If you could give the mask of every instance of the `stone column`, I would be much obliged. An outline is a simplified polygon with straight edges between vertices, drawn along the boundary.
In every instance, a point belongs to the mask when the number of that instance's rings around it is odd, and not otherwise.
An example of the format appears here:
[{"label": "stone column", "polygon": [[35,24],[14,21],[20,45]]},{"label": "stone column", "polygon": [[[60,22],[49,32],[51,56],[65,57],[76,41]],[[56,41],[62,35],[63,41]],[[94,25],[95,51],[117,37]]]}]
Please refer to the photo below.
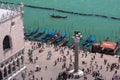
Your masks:
[{"label": "stone column", "polygon": [[75,72],[78,72],[79,64],[79,59],[78,55],[79,57],[78,53],[79,43],[79,39],[78,41],[75,37],[74,42],[75,40],[75,51],[74,49],[75,52],[74,57],[75,55],[74,59],[75,63],[74,64],[74,68]]},{"label": "stone column", "polygon": [[74,53],[75,51],[74,56],[75,56],[74,59],[74,63],[75,61],[74,66],[74,72],[78,72],[79,66],[79,52],[78,54],[79,46],[80,38],[82,37],[81,33],[78,32],[80,31],[75,31],[74,34],[73,38],[75,46]]}]

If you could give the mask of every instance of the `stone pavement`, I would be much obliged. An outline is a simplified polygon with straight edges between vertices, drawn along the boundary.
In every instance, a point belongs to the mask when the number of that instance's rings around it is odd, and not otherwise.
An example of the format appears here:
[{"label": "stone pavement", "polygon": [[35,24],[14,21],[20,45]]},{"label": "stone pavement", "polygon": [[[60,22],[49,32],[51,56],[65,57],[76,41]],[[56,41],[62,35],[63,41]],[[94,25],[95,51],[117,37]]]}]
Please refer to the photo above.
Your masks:
[{"label": "stone pavement", "polygon": [[[32,45],[30,41],[26,41],[25,44],[25,63],[27,67],[27,71],[28,73],[32,70],[34,73],[35,80],[37,80],[36,78],[38,78],[38,80],[57,80],[56,79],[59,73],[64,71],[67,69],[62,69],[63,62],[61,61],[62,62],[57,62],[57,65],[55,66],[54,67],[55,61],[55,60],[57,61],[57,59],[61,57],[63,60],[63,55],[66,56],[66,67],[70,67],[69,66],[70,63],[73,64],[74,62],[74,54],[73,50],[70,50],[67,48],[64,50],[64,48],[62,48],[64,51],[64,54],[62,54],[60,50],[56,51],[55,50],[52,45],[52,47],[46,47],[46,43],[44,46],[43,52],[39,53],[40,48],[36,48],[33,52],[32,57],[33,55],[33,62],[36,61],[34,62],[36,63],[31,63],[30,64],[28,55],[27,52],[28,54],[28,49],[30,49],[33,44],[34,46],[37,44],[34,45],[35,42],[33,42]],[[99,69],[100,75],[105,76],[103,77],[107,80],[112,80],[113,75],[115,72],[115,70],[117,70],[117,71],[116,75],[120,75],[120,69],[115,69],[114,68],[111,72],[109,67],[107,72],[106,70],[106,67],[109,62],[110,66],[112,63],[118,63],[119,65],[118,61],[118,57],[114,56],[107,55],[103,55],[103,58],[101,58],[101,54],[98,53],[94,54],[96,53],[83,52],[81,49],[79,56],[79,66],[82,71],[83,68],[85,72],[87,69],[88,68],[92,67],[92,69],[91,73],[85,75],[87,76],[87,80],[94,80],[94,77],[92,76],[92,72],[96,71],[96,73]],[[47,60],[48,52],[48,51],[52,51],[50,60]],[[35,69],[35,66],[38,65],[42,68],[40,69],[42,70],[35,72],[36,67]],[[84,80],[84,77],[82,77],[78,79],[66,79],[69,80]],[[107,61],[107,62],[104,66],[104,59],[108,60]],[[72,62],[70,62],[70,56],[71,54],[72,58]],[[34,76],[29,76],[29,79],[33,80],[32,77]],[[67,56],[67,51],[69,51],[69,53]],[[38,58],[38,60],[35,60],[36,58],[37,56]],[[45,69],[45,66],[47,66],[47,69]],[[82,63],[84,60],[85,64]],[[92,63],[92,66],[89,65]],[[90,59],[92,58],[93,60]],[[42,77],[43,79],[40,78]],[[85,55],[86,54],[88,55]],[[94,58],[96,59],[93,59]],[[103,69],[100,69],[101,68]]]}]

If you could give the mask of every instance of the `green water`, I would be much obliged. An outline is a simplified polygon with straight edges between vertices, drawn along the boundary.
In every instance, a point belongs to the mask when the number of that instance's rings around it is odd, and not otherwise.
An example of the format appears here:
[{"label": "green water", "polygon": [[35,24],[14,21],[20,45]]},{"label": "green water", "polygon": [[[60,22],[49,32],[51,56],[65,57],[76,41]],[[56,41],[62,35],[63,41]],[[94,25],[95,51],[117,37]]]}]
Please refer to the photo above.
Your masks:
[{"label": "green water", "polygon": [[[85,38],[89,35],[91,34],[96,36],[98,42],[104,40],[107,36],[112,41],[118,41],[119,38],[120,40],[120,21],[116,20],[108,19],[97,17],[82,16],[78,15],[63,13],[60,12],[47,10],[30,8],[26,7],[24,7],[24,12],[25,10],[24,17],[24,22],[25,30],[26,32],[31,31],[36,27],[40,26],[38,27],[41,29],[46,28],[48,31],[52,29],[61,30],[61,32],[67,31],[67,37],[71,37],[74,31],[77,30],[81,31],[83,35],[83,38]],[[120,4],[119,6],[120,0],[22,0],[23,3],[26,4],[37,6],[47,7],[64,10],[69,11],[77,12],[82,13],[98,14],[103,15],[110,17],[112,16],[115,17],[120,17]],[[53,13],[61,15],[66,16],[68,16],[68,18],[64,19],[54,19],[49,16],[49,15]],[[17,0],[0,0],[1,1],[18,3],[21,1]]]}]

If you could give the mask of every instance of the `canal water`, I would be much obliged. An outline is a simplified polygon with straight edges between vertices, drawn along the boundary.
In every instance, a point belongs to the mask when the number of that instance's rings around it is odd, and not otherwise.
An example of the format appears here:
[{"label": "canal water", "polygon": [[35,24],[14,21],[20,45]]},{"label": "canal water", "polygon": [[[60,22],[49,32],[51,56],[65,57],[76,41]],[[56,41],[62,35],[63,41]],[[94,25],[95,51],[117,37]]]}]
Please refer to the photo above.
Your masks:
[{"label": "canal water", "polygon": [[[95,35],[96,37],[96,42],[99,42],[105,40],[108,36],[110,41],[118,41],[120,38],[120,20],[116,20],[110,19],[110,17],[115,17],[120,18],[120,4],[119,6],[120,0],[1,0],[0,1],[9,2],[20,3],[20,1],[22,1],[25,5],[29,5],[36,6],[45,7],[69,11],[86,14],[95,14],[104,15],[108,17],[108,18],[104,18],[92,16],[84,16],[72,14],[65,13],[54,11],[56,10],[48,10],[35,8],[25,7],[24,8],[25,13],[24,14],[24,22],[25,32],[29,32],[38,27],[39,27],[40,30],[44,28],[48,31],[47,32],[53,29],[58,30],[59,30],[62,32],[67,32],[67,37],[70,38],[73,34],[75,30],[77,30],[81,32],[83,36],[83,39],[90,35]],[[63,19],[59,19],[51,18],[50,15],[54,13],[55,15],[67,16],[67,18]]]}]

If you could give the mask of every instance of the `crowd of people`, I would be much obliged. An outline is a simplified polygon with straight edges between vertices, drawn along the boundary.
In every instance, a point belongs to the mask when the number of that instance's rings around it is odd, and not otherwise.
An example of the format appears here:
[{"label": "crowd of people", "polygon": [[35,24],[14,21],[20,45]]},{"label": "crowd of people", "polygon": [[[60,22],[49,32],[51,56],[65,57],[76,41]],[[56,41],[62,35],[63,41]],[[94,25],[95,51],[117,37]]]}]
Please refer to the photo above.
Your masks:
[{"label": "crowd of people", "polygon": [[[35,64],[35,69],[32,69],[28,71],[29,80],[45,80],[43,76],[40,75],[41,77],[36,76],[35,73],[39,72],[40,74],[42,69],[43,70],[45,71],[48,70],[48,66],[49,67],[55,68],[58,64],[61,69],[62,70],[57,70],[60,72],[55,74],[57,74],[54,79],[52,76],[48,79],[51,80],[69,80],[75,78],[73,75],[68,74],[68,71],[74,69],[74,51],[73,49],[69,49],[67,46],[61,47],[48,44],[42,42],[38,42],[32,41],[30,42],[29,43],[29,47],[27,49],[26,54],[27,52],[28,61],[29,61],[27,65],[33,64],[33,67]],[[116,55],[116,57],[114,56],[106,55],[99,53],[92,53],[86,50],[79,49],[79,68],[84,72],[84,76],[81,77],[80,75],[79,79],[82,80],[115,80],[120,80],[120,71],[119,73],[120,67],[120,57]],[[53,63],[49,63],[52,64],[54,65],[52,66],[51,66],[48,64],[47,63],[44,67],[44,70],[41,64],[38,64],[39,60],[40,60],[39,53],[43,53],[48,55],[46,57],[46,61],[49,60],[54,60]],[[54,54],[59,55],[54,58],[53,57]],[[47,53],[44,53],[45,50],[47,50],[47,51]],[[112,75],[110,76],[106,75],[108,74]],[[49,50],[48,51],[47,49],[49,48]],[[51,47],[53,48],[51,49],[50,49]],[[115,60],[110,60],[113,59]],[[47,72],[46,75],[47,77]],[[37,55],[34,55],[35,54]],[[111,58],[112,57],[114,58]]]}]

